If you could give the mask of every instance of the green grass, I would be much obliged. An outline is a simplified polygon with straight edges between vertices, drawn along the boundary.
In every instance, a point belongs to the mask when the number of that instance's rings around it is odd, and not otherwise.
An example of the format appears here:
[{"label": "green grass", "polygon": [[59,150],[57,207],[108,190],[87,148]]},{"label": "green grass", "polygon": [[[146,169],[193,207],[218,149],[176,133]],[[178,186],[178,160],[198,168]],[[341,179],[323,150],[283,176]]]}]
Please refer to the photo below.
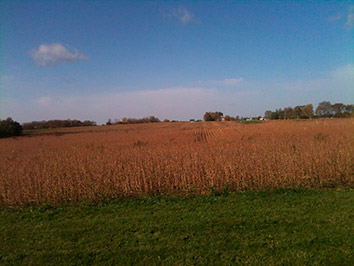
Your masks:
[{"label": "green grass", "polygon": [[46,206],[16,210],[0,210],[0,264],[48,265],[109,265],[113,264],[126,265],[296,265],[354,265],[353,251],[354,247],[354,190],[282,190],[270,192],[258,192],[234,193],[222,196],[198,196],[186,198],[164,197],[141,199],[128,199],[120,201],[90,205],[52,207]]},{"label": "green grass", "polygon": [[248,120],[250,121],[245,120],[247,121],[240,121],[240,123],[245,124],[255,124],[264,123],[264,121],[256,120]]}]

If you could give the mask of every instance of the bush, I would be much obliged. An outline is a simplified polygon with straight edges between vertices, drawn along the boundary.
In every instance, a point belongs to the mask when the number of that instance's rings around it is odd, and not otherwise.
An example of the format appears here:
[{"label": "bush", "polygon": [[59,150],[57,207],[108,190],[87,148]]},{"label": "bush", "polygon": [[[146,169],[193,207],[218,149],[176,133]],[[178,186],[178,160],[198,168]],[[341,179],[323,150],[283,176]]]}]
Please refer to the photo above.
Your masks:
[{"label": "bush", "polygon": [[0,120],[0,138],[6,137],[17,136],[21,135],[22,133],[22,126],[17,122],[13,120],[11,119],[13,118],[8,118],[5,120]]}]

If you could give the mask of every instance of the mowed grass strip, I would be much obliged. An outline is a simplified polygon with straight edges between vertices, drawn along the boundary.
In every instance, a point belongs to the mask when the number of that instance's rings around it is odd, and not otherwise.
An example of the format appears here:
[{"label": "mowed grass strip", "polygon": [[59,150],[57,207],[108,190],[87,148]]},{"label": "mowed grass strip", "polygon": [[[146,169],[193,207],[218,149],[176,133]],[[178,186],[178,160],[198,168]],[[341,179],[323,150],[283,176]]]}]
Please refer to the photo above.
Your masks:
[{"label": "mowed grass strip", "polygon": [[281,190],[270,192],[257,192],[235,193],[221,196],[169,197],[127,199],[120,201],[90,205],[52,207],[46,206],[16,210],[2,209],[0,213],[0,264],[13,264],[38,265],[42,264],[63,265],[108,265],[112,264],[127,265],[305,265],[354,265],[353,251],[354,247],[354,191],[349,189],[340,191],[332,190]]}]

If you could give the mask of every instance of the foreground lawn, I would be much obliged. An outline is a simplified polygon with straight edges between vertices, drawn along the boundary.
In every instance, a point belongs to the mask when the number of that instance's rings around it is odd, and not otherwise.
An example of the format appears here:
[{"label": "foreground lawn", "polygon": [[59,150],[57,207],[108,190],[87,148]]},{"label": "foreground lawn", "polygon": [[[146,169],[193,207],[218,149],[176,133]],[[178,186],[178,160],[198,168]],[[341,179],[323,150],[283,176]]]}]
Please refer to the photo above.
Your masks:
[{"label": "foreground lawn", "polygon": [[165,265],[239,265],[353,265],[354,235],[354,190],[338,191],[284,190],[272,192],[253,192],[230,194],[226,196],[200,196],[189,198],[169,198],[129,199],[122,201],[92,205],[29,208],[21,210],[0,210],[0,264],[46,264],[59,265],[76,264]]}]

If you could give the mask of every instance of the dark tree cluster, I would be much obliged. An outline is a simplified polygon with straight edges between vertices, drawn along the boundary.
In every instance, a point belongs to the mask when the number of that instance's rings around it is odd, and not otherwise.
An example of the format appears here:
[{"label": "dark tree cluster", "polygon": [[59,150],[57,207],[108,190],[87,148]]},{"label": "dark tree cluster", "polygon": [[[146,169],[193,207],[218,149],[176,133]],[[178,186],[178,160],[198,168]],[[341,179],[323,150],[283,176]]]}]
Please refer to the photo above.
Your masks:
[{"label": "dark tree cluster", "polygon": [[293,108],[291,107],[287,107],[283,109],[281,108],[274,111],[269,110],[265,111],[264,116],[265,119],[270,119],[274,120],[283,119],[301,119],[318,118],[322,118],[337,117],[337,118],[353,116],[354,105],[345,105],[341,103],[336,103],[332,105],[329,101],[320,102],[314,113],[313,105],[311,104],[297,106]]},{"label": "dark tree cluster", "polygon": [[106,124],[106,125],[119,124],[135,124],[148,123],[152,123],[161,122],[160,119],[154,116],[150,116],[148,117],[144,117],[139,119],[135,118],[127,118],[125,117],[121,119],[123,120],[115,120],[113,123],[110,118]]},{"label": "dark tree cluster", "polygon": [[223,113],[221,112],[217,112],[218,111],[214,112],[206,112],[203,117],[204,121],[221,121],[222,117],[223,117]]},{"label": "dark tree cluster", "polygon": [[354,115],[354,105],[350,104],[346,105],[342,103],[338,103],[332,104],[328,101],[325,101],[320,103],[316,109],[315,114],[316,112],[316,116],[321,118],[324,117],[335,117],[339,118],[344,117],[349,117]]},{"label": "dark tree cluster", "polygon": [[313,118],[314,116],[313,105],[311,104],[306,104],[308,105],[304,105],[293,107],[295,108],[289,107],[287,107],[283,109],[281,108],[277,109],[274,111],[267,110],[264,114],[264,118],[267,119],[277,120],[280,119],[304,119]]},{"label": "dark tree cluster", "polygon": [[15,136],[18,136],[22,134],[22,126],[17,122],[13,120],[11,119],[13,118],[8,118],[5,120],[0,120],[0,138]]},{"label": "dark tree cluster", "polygon": [[83,121],[83,122],[79,120],[71,120],[67,119],[69,120],[58,120],[40,121],[36,121],[25,123],[23,125],[23,129],[29,130],[38,129],[56,128],[67,127],[91,126],[96,126],[96,122],[87,120]]},{"label": "dark tree cluster", "polygon": [[[237,115],[238,116],[232,117],[234,116],[226,115],[224,116],[222,112],[221,112],[215,111],[217,112],[206,112],[203,117],[204,121],[240,121],[250,119],[246,117],[241,117]],[[260,116],[258,117],[253,118],[254,120],[258,120],[261,118]]]}]

